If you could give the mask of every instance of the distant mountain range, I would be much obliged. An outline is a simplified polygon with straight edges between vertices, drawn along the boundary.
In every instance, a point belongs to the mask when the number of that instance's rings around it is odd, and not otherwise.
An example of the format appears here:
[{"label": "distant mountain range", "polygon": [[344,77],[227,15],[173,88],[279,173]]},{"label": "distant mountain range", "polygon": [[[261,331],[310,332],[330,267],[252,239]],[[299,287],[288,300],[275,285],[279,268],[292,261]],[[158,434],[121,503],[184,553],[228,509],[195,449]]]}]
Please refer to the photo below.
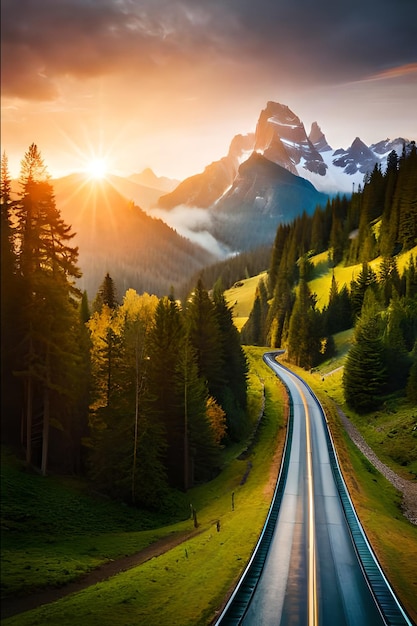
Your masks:
[{"label": "distant mountain range", "polygon": [[290,221],[304,210],[310,214],[317,205],[325,203],[328,196],[337,193],[350,193],[363,184],[365,175],[371,172],[378,162],[384,169],[388,154],[394,149],[400,156],[404,145],[410,142],[406,139],[384,140],[368,147],[359,138],[355,138],[350,148],[332,150],[318,124],[314,121],[308,136],[302,122],[286,105],[268,101],[266,108],[261,113],[254,134],[238,135],[232,140],[228,155],[206,167],[204,171],[183,181],[171,192],[161,196],[158,201],[158,207],[164,209],[156,214],[173,226],[177,223],[175,215],[181,206],[181,219],[185,219],[187,206],[195,213],[196,208],[205,209],[211,226],[208,232],[231,251],[242,251],[259,244],[272,243],[278,223]]},{"label": "distant mountain range", "polygon": [[[216,256],[177,233],[161,220],[150,216],[116,189],[126,183],[122,180],[118,181],[113,177],[100,181],[87,180],[82,175],[74,174],[53,181],[57,205],[65,222],[70,225],[76,234],[73,243],[79,247],[79,265],[83,273],[79,287],[86,289],[90,298],[94,297],[107,272],[112,276],[121,298],[128,288],[134,288],[138,293],[147,292],[161,296],[170,292],[171,287],[179,287],[194,273],[216,260]],[[125,191],[132,188],[124,187]]]},{"label": "distant mountain range", "polygon": [[283,104],[269,102],[260,114],[255,133],[235,136],[225,157],[208,165],[203,172],[181,181],[156,176],[150,168],[127,178],[112,176],[100,183],[89,181],[75,175],[54,181],[58,208],[77,233],[76,242],[80,249],[80,262],[84,275],[83,282],[90,295],[94,294],[105,273],[109,270],[123,290],[130,286],[138,290],[152,291],[158,295],[168,292],[170,285],[178,285],[206,265],[229,254],[249,250],[261,245],[272,244],[279,223],[291,221],[303,212],[312,213],[317,205],[324,204],[329,196],[338,193],[350,193],[364,183],[364,177],[378,162],[384,169],[388,155],[393,149],[400,155],[408,139],[387,139],[367,147],[357,136],[348,148],[332,149],[318,124],[314,122],[308,135],[299,117]]}]

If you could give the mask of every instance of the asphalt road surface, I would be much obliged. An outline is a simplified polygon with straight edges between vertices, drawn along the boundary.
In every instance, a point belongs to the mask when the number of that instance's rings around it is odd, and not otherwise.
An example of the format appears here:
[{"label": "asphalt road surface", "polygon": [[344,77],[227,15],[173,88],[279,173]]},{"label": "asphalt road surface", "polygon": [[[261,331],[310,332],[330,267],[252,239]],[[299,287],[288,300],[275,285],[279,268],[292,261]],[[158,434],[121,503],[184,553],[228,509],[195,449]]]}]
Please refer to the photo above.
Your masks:
[{"label": "asphalt road surface", "polygon": [[296,376],[277,365],[272,357],[267,356],[269,366],[276,371],[288,386],[294,402],[294,429],[291,444],[289,470],[277,522],[272,541],[261,576],[242,622],[243,626],[276,626],[281,625],[302,626],[377,626],[385,623],[362,570],[356,553],[332,472],[327,445],[325,427],[320,409],[307,387]]}]

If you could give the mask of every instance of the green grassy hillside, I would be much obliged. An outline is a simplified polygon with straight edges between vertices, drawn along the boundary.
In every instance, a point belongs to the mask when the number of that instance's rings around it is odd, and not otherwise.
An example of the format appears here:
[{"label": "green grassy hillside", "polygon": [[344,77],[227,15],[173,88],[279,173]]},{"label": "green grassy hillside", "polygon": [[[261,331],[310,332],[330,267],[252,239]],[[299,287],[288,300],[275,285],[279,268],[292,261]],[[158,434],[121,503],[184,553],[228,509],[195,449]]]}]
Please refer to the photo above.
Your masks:
[{"label": "green grassy hillside", "polygon": [[[328,300],[333,272],[338,283],[339,289],[345,285],[349,286],[351,281],[356,278],[361,270],[362,265],[345,266],[340,264],[334,268],[334,270],[329,269],[327,258],[328,258],[327,251],[317,255],[313,256],[311,260],[315,267],[315,276],[309,283],[309,287],[312,292],[316,293],[318,298],[317,305],[321,309],[328,304]],[[414,248],[397,257],[397,264],[400,275],[412,255],[417,258],[417,245]],[[379,256],[368,264],[377,272],[382,259]]]},{"label": "green grassy hillside", "polygon": [[235,324],[240,331],[246,322],[252,309],[257,285],[261,279],[267,279],[267,272],[263,272],[258,275],[238,282],[231,288],[225,292],[226,302],[233,307],[233,315]]},{"label": "green grassy hillside", "polygon": [[[102,501],[87,495],[81,483],[55,478],[46,478],[30,473],[7,452],[2,455],[2,596],[14,598],[48,586],[57,587],[106,562],[138,551],[161,537],[182,533],[187,541],[162,555],[90,588],[29,612],[4,620],[3,624],[95,625],[136,625],[143,622],[150,626],[171,626],[173,614],[182,626],[210,623],[251,554],[265,520],[279,468],[280,454],[285,436],[283,388],[260,359],[261,350],[248,349],[248,357],[251,364],[249,382],[249,408],[254,426],[259,416],[263,398],[261,378],[265,381],[265,414],[252,448],[240,458],[249,442],[243,442],[227,450],[223,472],[211,482],[194,488],[181,496],[186,503],[187,513],[183,520],[172,524],[107,500]],[[189,514],[191,504],[197,510],[198,532],[190,539],[189,534],[195,530]],[[215,528],[220,521],[220,532]],[[184,589],[188,599],[184,602]]]}]

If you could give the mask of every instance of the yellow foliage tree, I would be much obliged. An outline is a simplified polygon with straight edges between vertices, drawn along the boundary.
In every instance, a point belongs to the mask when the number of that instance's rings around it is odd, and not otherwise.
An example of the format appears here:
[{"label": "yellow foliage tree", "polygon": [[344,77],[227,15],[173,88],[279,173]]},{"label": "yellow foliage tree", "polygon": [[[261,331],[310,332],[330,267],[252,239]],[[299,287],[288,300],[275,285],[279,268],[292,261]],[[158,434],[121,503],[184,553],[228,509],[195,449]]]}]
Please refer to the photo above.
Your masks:
[{"label": "yellow foliage tree", "polygon": [[219,404],[215,400],[211,395],[207,401],[207,407],[206,411],[208,420],[211,426],[213,432],[214,438],[216,444],[220,444],[224,437],[226,433],[227,429],[226,420],[226,416],[225,412]]}]

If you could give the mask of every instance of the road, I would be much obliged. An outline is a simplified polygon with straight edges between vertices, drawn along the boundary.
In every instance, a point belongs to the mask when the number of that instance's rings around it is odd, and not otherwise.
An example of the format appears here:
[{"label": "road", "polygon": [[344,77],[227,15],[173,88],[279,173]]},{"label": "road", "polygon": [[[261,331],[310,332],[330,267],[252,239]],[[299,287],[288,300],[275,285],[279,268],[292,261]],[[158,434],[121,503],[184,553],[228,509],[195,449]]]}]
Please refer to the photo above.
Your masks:
[{"label": "road", "polygon": [[277,521],[272,540],[261,575],[241,623],[245,626],[299,625],[312,626],[375,626],[386,623],[370,589],[359,562],[332,470],[326,439],[326,427],[318,404],[306,385],[292,373],[279,367],[271,355],[266,355],[265,362],[284,380],[293,398],[294,406],[293,436],[291,442],[289,468]]}]

